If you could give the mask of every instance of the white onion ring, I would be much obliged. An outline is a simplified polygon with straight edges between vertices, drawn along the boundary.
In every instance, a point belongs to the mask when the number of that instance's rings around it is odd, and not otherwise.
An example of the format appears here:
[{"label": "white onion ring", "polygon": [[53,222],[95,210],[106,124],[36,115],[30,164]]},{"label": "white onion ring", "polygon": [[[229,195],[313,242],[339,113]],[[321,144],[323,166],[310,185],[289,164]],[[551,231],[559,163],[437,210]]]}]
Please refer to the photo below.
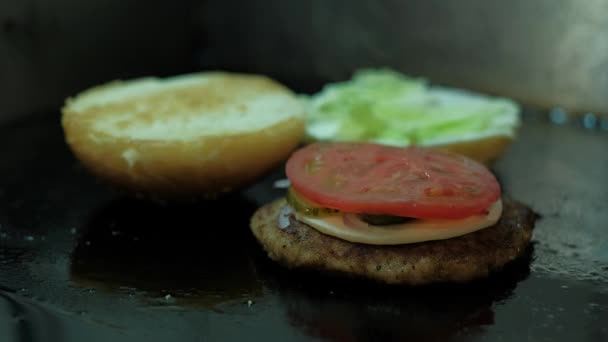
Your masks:
[{"label": "white onion ring", "polygon": [[359,216],[357,214],[351,213],[342,213],[342,218],[344,225],[350,228],[359,229],[363,229],[369,227],[369,224],[361,220]]},{"label": "white onion ring", "polygon": [[290,179],[279,179],[274,182],[273,185],[274,188],[284,189],[289,188],[291,184],[289,180]]},{"label": "white onion ring", "polygon": [[281,208],[281,209],[278,215],[278,225],[280,229],[285,229],[289,227],[290,223],[290,216],[294,213],[294,209],[290,206],[286,205]]}]

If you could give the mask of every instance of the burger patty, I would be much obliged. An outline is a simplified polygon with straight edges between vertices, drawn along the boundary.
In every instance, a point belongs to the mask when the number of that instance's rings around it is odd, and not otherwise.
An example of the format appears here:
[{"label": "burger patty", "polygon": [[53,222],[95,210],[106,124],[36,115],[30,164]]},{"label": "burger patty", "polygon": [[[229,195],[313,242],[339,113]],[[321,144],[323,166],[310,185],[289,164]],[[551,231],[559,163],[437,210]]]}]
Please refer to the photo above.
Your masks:
[{"label": "burger patty", "polygon": [[312,269],[356,277],[362,277],[390,284],[403,284],[416,285],[445,282],[466,282],[474,279],[486,277],[492,272],[500,269],[508,263],[524,253],[531,238],[536,216],[533,211],[522,204],[508,199],[503,199],[503,213],[499,221],[493,226],[465,235],[451,239],[399,245],[383,246],[354,243],[321,233],[307,224],[297,221],[292,214],[289,218],[289,225],[282,230],[278,225],[278,215],[281,208],[287,204],[285,199],[279,199],[258,209],[251,219],[251,228],[255,236],[272,259],[290,268]]}]

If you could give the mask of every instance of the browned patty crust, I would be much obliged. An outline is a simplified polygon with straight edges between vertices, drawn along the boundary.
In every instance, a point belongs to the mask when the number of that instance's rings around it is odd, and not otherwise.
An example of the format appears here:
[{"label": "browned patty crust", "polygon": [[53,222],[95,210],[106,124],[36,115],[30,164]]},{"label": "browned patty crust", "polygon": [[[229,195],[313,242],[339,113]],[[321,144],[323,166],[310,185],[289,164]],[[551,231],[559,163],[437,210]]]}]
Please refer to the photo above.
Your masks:
[{"label": "browned patty crust", "polygon": [[316,269],[327,272],[367,278],[385,283],[417,285],[444,282],[465,282],[487,276],[523,254],[530,240],[536,216],[533,211],[522,204],[508,199],[503,199],[503,213],[501,219],[493,226],[462,236],[445,240],[389,246],[368,245],[350,242],[321,233],[308,225],[298,221],[291,214],[289,227],[282,229],[278,227],[278,216],[280,209],[287,204],[284,199],[279,199],[258,209],[251,219],[251,228],[255,236],[267,252],[270,258],[290,268]]}]

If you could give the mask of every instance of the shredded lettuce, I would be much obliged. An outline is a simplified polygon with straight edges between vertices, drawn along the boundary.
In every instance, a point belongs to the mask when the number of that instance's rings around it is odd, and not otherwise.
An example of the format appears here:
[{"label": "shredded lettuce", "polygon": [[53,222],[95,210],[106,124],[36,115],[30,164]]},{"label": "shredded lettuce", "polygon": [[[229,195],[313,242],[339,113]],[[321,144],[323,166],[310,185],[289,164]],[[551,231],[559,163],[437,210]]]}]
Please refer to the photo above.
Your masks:
[{"label": "shredded lettuce", "polygon": [[406,146],[411,144],[424,145],[432,145],[490,136],[503,136],[512,137],[519,123],[519,109],[516,103],[507,99],[490,97],[458,89],[429,86],[425,79],[412,78],[388,69],[370,69],[357,72],[352,79],[344,82],[328,84],[321,92],[309,98],[309,113],[307,121],[307,135],[315,140],[354,141],[368,141],[391,145]]}]

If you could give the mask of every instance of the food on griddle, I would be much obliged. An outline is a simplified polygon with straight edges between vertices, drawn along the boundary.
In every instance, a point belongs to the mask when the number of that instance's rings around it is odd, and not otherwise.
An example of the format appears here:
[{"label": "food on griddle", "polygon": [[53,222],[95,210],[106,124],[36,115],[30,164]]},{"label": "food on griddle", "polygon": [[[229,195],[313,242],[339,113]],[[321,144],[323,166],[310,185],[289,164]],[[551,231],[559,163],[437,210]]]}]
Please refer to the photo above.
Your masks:
[{"label": "food on griddle", "polygon": [[[366,278],[392,284],[408,284],[415,285],[442,282],[463,282],[487,276],[523,254],[530,240],[536,215],[522,204],[502,197],[500,186],[492,173],[482,165],[464,156],[420,147],[404,148],[365,143],[315,143],[295,152],[287,162],[286,171],[291,183],[288,200],[280,199],[259,209],[251,219],[251,230],[271,258],[290,268],[305,268]],[[380,224],[369,223],[369,217],[384,219]]]},{"label": "food on griddle", "polygon": [[439,147],[451,151],[463,154],[486,164],[500,156],[513,139],[520,122],[518,106],[512,100],[491,97],[459,89],[435,86],[429,86],[424,79],[411,78],[391,70],[362,70],[354,74],[351,80],[326,85],[323,90],[310,98],[306,129],[307,139],[317,141],[355,141],[370,142],[398,146],[407,146],[414,145]]},{"label": "food on griddle", "polygon": [[297,145],[304,135],[304,105],[288,88],[264,76],[213,72],[206,72],[167,78],[145,78],[126,81],[116,81],[90,89],[65,102],[62,121],[66,141],[78,159],[96,176],[120,188],[143,194],[163,197],[180,196],[199,196],[212,197],[247,184],[282,162]]}]

